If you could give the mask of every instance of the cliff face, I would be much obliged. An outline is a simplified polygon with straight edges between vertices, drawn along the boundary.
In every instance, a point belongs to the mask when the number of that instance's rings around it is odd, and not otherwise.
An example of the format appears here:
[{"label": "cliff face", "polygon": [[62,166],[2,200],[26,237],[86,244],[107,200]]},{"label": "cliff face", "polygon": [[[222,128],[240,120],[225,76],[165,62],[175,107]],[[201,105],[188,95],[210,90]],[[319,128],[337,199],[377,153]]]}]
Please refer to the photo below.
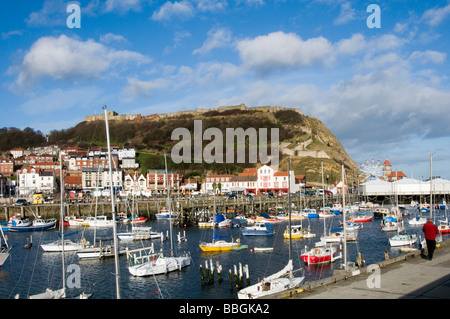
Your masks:
[{"label": "cliff face", "polygon": [[[267,129],[267,140],[271,142],[270,129],[278,129],[278,146],[279,169],[287,170],[287,158],[291,157],[291,167],[297,175],[306,175],[308,182],[316,182],[321,183],[321,164],[323,163],[325,177],[330,183],[341,178],[341,163],[344,162],[349,183],[356,178],[357,165],[348,155],[338,140],[320,120],[305,115],[297,109],[274,106],[248,107],[242,104],[235,106],[224,106],[212,109],[203,109],[145,116],[125,116],[116,115],[109,117],[111,142],[115,144],[125,144],[134,146],[142,152],[160,155],[164,153],[171,154],[172,149],[183,139],[179,136],[173,139],[172,135],[177,128],[190,134],[183,140],[190,143],[192,159],[191,163],[183,163],[179,165],[182,169],[197,169],[212,170],[223,173],[236,172],[246,167],[255,167],[262,164],[248,161],[252,152],[261,147],[261,133],[255,142],[246,136],[244,145],[238,141],[233,142],[235,159],[234,163],[227,165],[226,156],[226,137],[227,129],[234,129],[241,128],[246,132],[251,132],[254,128],[258,134],[261,129]],[[105,139],[104,130],[104,124],[100,125],[101,116],[91,116],[88,121],[83,122],[71,129],[50,133],[50,142],[57,143],[77,144],[81,146],[104,144]],[[198,134],[199,122],[201,126],[200,138],[201,142],[200,149],[204,152],[214,147],[213,158],[220,158],[219,149],[223,150],[223,163],[195,163],[194,156],[194,142],[199,147],[198,140],[194,140],[194,135]],[[210,127],[217,134],[208,138],[205,134]],[[245,154],[245,163],[238,163],[237,157]]]}]

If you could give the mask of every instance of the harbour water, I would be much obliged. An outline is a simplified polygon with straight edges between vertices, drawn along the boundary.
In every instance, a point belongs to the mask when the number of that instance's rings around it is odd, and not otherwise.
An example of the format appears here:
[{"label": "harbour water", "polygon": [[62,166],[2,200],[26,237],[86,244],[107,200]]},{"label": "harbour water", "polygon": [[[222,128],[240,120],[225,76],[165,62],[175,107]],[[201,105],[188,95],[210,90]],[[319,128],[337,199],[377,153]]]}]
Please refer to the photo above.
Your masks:
[{"label": "harbour water", "polygon": [[[164,275],[145,277],[134,277],[128,272],[126,255],[120,256],[120,275],[121,297],[125,299],[237,299],[236,288],[230,290],[229,270],[234,271],[234,266],[248,265],[252,283],[283,268],[287,264],[289,249],[289,241],[283,238],[283,233],[289,222],[285,221],[273,226],[275,234],[271,236],[241,236],[240,228],[217,229],[220,235],[230,235],[235,239],[240,237],[242,245],[248,245],[248,249],[218,253],[205,253],[200,250],[199,243],[204,240],[211,241],[213,229],[207,228],[190,227],[184,228],[174,227],[174,235],[185,232],[187,240],[180,243],[175,241],[174,246],[176,253],[189,252],[192,258],[191,265],[181,270]],[[62,288],[62,262],[61,253],[44,252],[39,245],[58,239],[58,229],[39,232],[11,232],[7,233],[9,243],[13,246],[10,256],[0,271],[0,299],[25,298],[31,295],[44,292],[46,288],[57,289]],[[91,299],[116,299],[114,259],[94,260],[79,260],[75,253],[68,252],[65,259],[66,277],[70,287],[67,291],[68,298],[76,296],[81,292],[92,293]],[[367,265],[384,260],[386,248],[391,257],[397,256],[401,253],[399,248],[390,248],[389,239],[395,232],[381,232],[380,219],[374,219],[363,224],[363,228],[358,232],[357,242],[348,242],[348,261],[355,261],[357,252],[361,252]],[[302,223],[303,227],[310,226],[316,238],[292,240],[292,254],[295,269],[301,269],[307,280],[317,280],[332,274],[335,267],[339,267],[340,261],[334,263],[315,266],[306,266],[299,256],[305,247],[312,248],[324,231],[324,219],[305,219],[300,221],[292,221],[292,225]],[[219,283],[217,273],[213,284],[201,285],[200,266],[210,262],[221,264],[223,282]],[[170,241],[148,240],[128,243],[120,242],[123,247],[127,246],[131,249],[150,246],[153,242],[156,251],[162,249],[165,253],[170,250]],[[423,238],[421,226],[410,226],[408,220],[419,215],[417,208],[407,208],[408,215],[403,217],[407,233]],[[146,223],[154,230],[166,234],[169,229],[169,221],[151,221]],[[81,232],[71,237],[72,241],[80,240],[81,236],[93,243],[94,229],[86,227]],[[338,226],[342,219],[342,215],[325,219],[327,231]],[[112,228],[95,230],[97,238],[112,239]],[[446,216],[444,210],[435,210],[434,215],[437,223]],[[273,247],[273,251],[255,252],[254,247]],[[79,287],[74,275],[73,269],[79,269]],[[118,232],[126,231],[128,225],[118,225]],[[30,241],[32,235],[32,247],[25,250],[24,245]],[[66,233],[77,229],[73,227],[66,227]],[[417,242],[413,247],[419,247]]]}]

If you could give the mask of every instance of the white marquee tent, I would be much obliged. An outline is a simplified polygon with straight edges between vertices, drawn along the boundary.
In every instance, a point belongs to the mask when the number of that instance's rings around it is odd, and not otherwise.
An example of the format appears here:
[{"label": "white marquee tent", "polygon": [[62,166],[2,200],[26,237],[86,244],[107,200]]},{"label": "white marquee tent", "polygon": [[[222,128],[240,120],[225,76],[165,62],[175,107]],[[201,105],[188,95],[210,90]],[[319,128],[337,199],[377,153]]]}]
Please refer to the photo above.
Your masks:
[{"label": "white marquee tent", "polygon": [[[409,178],[405,178],[398,181],[390,182],[377,179],[369,181],[360,185],[360,194],[367,196],[375,196],[404,195],[430,195],[430,181],[425,181]],[[450,180],[438,178],[432,181],[433,189],[433,194],[439,195],[446,194],[450,194]]]}]

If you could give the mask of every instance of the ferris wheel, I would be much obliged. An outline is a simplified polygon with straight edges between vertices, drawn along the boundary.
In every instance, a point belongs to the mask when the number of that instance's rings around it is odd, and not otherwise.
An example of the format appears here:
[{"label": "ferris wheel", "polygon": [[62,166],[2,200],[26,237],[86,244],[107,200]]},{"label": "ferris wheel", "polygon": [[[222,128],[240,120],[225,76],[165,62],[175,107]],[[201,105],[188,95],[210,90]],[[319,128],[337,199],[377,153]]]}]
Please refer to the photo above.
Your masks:
[{"label": "ferris wheel", "polygon": [[376,161],[372,159],[372,161],[370,161],[366,160],[365,163],[360,164],[359,170],[361,174],[362,181],[365,182],[370,180],[374,180],[382,177],[383,176],[383,172],[384,166],[380,161],[374,162]]}]

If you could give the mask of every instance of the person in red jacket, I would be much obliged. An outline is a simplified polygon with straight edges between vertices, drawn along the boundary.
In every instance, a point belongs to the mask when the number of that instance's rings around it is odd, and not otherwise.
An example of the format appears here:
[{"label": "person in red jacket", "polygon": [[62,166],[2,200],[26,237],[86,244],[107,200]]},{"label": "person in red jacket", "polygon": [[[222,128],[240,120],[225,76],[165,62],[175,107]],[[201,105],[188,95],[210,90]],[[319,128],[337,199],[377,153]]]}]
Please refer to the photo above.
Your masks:
[{"label": "person in red jacket", "polygon": [[436,247],[436,235],[440,233],[439,232],[438,228],[433,223],[431,218],[429,218],[426,224],[424,224],[422,231],[424,232],[427,246],[428,254],[428,256],[424,256],[429,260],[432,260],[433,254]]}]

